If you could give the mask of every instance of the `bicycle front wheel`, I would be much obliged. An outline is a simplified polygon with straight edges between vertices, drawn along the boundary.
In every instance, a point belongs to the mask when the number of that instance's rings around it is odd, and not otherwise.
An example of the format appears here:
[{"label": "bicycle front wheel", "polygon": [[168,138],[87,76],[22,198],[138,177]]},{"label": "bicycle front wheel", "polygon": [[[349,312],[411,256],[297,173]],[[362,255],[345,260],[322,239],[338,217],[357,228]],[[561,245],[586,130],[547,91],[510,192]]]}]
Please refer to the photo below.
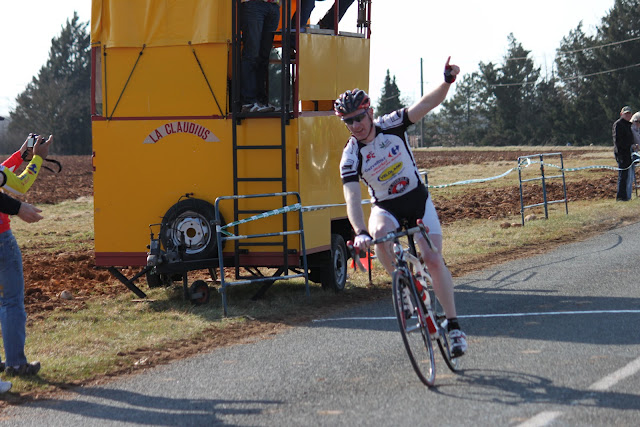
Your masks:
[{"label": "bicycle front wheel", "polygon": [[439,333],[436,340],[442,356],[448,367],[452,372],[458,372],[461,368],[460,363],[461,359],[459,357],[455,358],[451,354],[447,328],[445,327],[446,317],[443,309],[432,288],[433,287],[429,287],[429,293],[432,304],[431,310],[435,317]]},{"label": "bicycle front wheel", "polygon": [[416,373],[422,382],[428,386],[433,386],[435,382],[435,360],[432,342],[427,326],[424,309],[416,288],[407,273],[402,270],[396,270],[393,275],[392,290],[394,308],[400,329],[401,335],[411,363]]}]

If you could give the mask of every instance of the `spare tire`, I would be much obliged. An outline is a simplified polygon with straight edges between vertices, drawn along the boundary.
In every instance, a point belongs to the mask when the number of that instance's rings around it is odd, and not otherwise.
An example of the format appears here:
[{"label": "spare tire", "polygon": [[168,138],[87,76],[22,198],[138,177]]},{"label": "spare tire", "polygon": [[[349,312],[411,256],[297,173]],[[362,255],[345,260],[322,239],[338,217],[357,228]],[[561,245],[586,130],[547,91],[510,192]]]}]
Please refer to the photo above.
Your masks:
[{"label": "spare tire", "polygon": [[[213,205],[206,201],[200,199],[188,198],[180,201],[171,207],[163,217],[160,230],[160,239],[166,251],[176,251],[180,244],[184,242],[183,260],[188,261],[216,258],[218,252],[214,221],[215,217],[215,209]],[[221,216],[221,220],[224,225],[224,220]]]}]

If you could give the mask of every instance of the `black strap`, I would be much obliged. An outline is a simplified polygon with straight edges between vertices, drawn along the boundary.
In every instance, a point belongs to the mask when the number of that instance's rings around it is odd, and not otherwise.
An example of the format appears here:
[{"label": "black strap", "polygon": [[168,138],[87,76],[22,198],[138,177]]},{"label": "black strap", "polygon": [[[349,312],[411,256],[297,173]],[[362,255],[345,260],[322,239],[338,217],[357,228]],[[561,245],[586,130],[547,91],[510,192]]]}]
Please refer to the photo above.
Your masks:
[{"label": "black strap", "polygon": [[44,161],[52,163],[54,163],[57,167],[58,168],[57,172],[52,169],[49,167],[43,164],[42,167],[43,167],[54,173],[60,173],[62,170],[62,166],[60,162],[56,160],[46,158],[48,159],[44,159]]}]

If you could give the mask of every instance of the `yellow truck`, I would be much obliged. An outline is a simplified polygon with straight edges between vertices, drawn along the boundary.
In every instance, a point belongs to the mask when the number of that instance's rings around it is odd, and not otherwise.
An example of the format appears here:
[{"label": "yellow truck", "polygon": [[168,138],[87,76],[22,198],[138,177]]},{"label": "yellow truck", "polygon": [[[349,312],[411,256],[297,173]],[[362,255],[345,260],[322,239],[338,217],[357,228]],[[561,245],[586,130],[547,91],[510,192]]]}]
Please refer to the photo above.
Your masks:
[{"label": "yellow truck", "polygon": [[[261,269],[276,269],[278,275],[286,275],[286,269],[303,270],[305,248],[309,279],[336,290],[343,289],[346,279],[348,254],[344,242],[353,235],[346,215],[339,173],[339,159],[349,133],[332,112],[333,101],[342,91],[356,87],[368,90],[370,3],[358,0],[358,32],[326,30],[289,24],[297,0],[280,0],[281,22],[275,37],[272,81],[279,79],[279,92],[271,95],[280,110],[268,113],[243,113],[240,108],[240,63],[242,39],[239,22],[240,0],[147,0],[142,2],[123,0],[93,0],[91,26],[92,66],[92,116],[96,266],[106,266],[135,293],[145,295],[134,283],[140,274],[129,280],[118,272],[123,266],[143,266],[149,286],[167,285],[176,274],[184,277],[186,297],[186,271],[209,268],[213,276],[218,267],[235,267],[236,278],[249,271],[252,277],[262,276]],[[248,222],[242,220],[296,203],[291,194],[299,195],[304,213],[293,212]],[[220,242],[220,226],[241,222],[225,230],[236,236],[264,234],[269,236],[247,242]],[[201,301],[204,297],[197,289],[190,289],[191,299]],[[162,261],[150,256],[153,249],[160,250]],[[275,197],[246,198],[241,196],[271,194]],[[286,231],[299,229],[305,234],[293,234]],[[238,196],[220,201],[215,200],[228,196]]]}]

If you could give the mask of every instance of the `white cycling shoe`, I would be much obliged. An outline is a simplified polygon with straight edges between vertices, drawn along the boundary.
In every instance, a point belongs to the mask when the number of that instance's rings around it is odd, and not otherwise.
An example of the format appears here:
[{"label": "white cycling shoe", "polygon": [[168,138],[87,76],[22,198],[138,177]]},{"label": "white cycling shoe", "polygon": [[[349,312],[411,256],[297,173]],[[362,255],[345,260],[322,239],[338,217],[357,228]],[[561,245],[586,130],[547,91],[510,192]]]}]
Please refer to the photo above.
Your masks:
[{"label": "white cycling shoe", "polygon": [[458,329],[453,329],[448,332],[448,336],[450,345],[450,351],[453,358],[458,357],[464,355],[468,348],[466,337],[466,334],[462,331]]}]

